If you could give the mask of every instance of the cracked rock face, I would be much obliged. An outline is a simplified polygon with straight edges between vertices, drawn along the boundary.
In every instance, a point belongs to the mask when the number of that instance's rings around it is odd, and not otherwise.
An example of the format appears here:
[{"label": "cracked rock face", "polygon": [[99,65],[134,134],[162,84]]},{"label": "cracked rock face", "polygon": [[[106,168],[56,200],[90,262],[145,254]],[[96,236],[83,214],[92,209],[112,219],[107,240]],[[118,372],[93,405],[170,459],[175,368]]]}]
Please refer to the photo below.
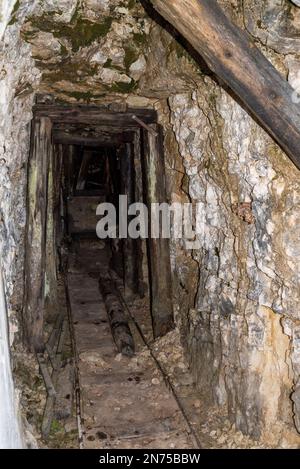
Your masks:
[{"label": "cracked rock face", "polygon": [[[165,149],[168,189],[172,201],[198,203],[201,216],[197,250],[189,250],[181,243],[172,243],[171,250],[176,314],[199,391],[209,404],[216,402],[227,409],[231,422],[244,432],[258,438],[267,435],[280,445],[287,434],[297,439],[295,427],[300,431],[300,345],[299,314],[300,292],[300,195],[299,172],[271,139],[234,100],[191,59],[181,46],[146,15],[139,2],[130,0],[99,0],[69,1],[42,0],[38,2],[22,1],[7,27],[1,47],[0,136],[0,238],[3,255],[2,260],[11,319],[11,332],[15,330],[17,312],[22,307],[24,236],[26,217],[26,167],[29,144],[31,111],[35,92],[48,93],[65,102],[91,103],[120,102],[131,106],[156,107],[165,132]],[[252,35],[263,52],[284,77],[298,90],[300,81],[300,9],[288,0],[243,1],[221,0],[221,4],[229,16]]]}]

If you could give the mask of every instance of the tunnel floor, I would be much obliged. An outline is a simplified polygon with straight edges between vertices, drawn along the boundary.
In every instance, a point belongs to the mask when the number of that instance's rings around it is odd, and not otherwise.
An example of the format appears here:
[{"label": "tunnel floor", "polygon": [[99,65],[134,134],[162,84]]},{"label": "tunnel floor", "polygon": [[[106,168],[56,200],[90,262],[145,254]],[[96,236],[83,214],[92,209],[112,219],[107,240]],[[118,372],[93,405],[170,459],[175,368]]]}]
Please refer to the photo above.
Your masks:
[{"label": "tunnel floor", "polygon": [[[131,331],[134,337],[136,350],[135,356],[131,358],[118,353],[112,336],[105,306],[99,290],[98,278],[109,269],[109,251],[101,241],[77,240],[69,255],[68,282],[72,316],[74,327],[82,401],[83,448],[194,448],[195,444],[174,395],[165,383],[161,373],[139,336],[133,322],[129,320]],[[130,308],[138,319],[139,324],[147,338],[151,338],[151,324],[148,306],[138,298],[131,297]]]}]

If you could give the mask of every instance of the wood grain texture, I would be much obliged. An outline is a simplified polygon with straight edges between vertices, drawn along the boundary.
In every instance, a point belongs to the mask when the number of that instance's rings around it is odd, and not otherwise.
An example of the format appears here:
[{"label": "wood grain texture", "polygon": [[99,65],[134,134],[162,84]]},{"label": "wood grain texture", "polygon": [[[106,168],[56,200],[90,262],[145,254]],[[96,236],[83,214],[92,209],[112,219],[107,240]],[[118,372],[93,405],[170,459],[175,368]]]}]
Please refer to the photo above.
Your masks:
[{"label": "wood grain texture", "polygon": [[229,20],[215,0],[151,0],[152,5],[159,14],[180,32],[183,36],[203,58],[212,71],[225,83],[244,104],[262,126],[282,148],[299,170],[300,168],[300,108],[292,100],[293,89],[258,49],[247,34]]},{"label": "wood grain texture", "polygon": [[52,151],[51,135],[52,125],[50,120],[46,117],[33,121],[32,134],[32,147],[29,161],[28,176],[28,193],[27,212],[25,272],[25,281],[24,324],[26,332],[26,340],[31,349],[40,352],[44,350],[43,331],[43,321],[45,294],[46,250],[47,228],[48,181],[49,175],[49,167]]}]

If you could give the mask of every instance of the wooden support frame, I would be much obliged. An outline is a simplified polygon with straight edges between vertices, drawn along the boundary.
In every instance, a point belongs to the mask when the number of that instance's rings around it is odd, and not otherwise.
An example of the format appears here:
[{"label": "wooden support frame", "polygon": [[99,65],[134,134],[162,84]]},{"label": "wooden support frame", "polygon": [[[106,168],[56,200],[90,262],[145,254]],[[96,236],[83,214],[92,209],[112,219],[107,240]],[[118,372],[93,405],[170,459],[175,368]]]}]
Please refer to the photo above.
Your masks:
[{"label": "wooden support frame", "polygon": [[234,93],[263,127],[281,147],[296,166],[300,170],[300,106],[293,101],[294,90],[262,53],[257,48],[249,35],[229,20],[216,0],[149,0],[155,10],[169,23],[180,32],[183,36],[203,58],[209,67]]}]

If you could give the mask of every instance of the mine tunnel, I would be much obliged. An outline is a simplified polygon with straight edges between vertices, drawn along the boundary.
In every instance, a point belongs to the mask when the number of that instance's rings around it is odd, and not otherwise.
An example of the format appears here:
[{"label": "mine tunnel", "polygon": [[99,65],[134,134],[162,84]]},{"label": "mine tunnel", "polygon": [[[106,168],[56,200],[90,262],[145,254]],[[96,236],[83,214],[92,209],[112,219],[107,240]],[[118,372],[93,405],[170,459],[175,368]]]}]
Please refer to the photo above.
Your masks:
[{"label": "mine tunnel", "polygon": [[96,449],[101,450],[166,449],[172,454],[180,449],[199,456],[201,449],[300,449],[300,241],[300,155],[300,12],[298,0],[60,0],[4,0],[0,7],[0,448]]}]

